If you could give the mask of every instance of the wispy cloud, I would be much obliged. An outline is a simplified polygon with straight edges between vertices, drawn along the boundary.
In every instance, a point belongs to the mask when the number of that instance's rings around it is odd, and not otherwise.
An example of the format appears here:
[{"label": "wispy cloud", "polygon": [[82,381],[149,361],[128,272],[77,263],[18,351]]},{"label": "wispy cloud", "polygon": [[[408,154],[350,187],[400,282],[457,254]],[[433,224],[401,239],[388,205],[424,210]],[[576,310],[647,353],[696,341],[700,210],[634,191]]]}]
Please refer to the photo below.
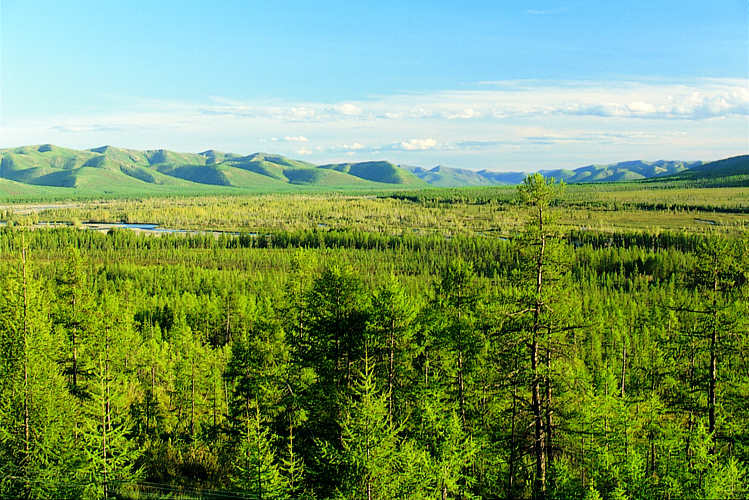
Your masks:
[{"label": "wispy cloud", "polygon": [[343,115],[350,116],[357,116],[363,114],[363,109],[353,104],[349,103],[344,103],[346,104],[337,105],[332,108],[335,112]]},{"label": "wispy cloud", "polygon": [[244,103],[215,98],[216,105],[199,107],[198,112],[209,115],[227,115],[252,119],[265,118],[289,122],[338,122],[342,120],[429,120],[433,119],[464,120],[491,118],[500,119],[515,116],[540,116],[552,114],[631,118],[645,118],[679,120],[698,120],[724,117],[749,115],[749,90],[744,82],[736,80],[724,80],[691,85],[647,83],[567,82],[484,82],[490,89],[458,92],[441,92],[387,96],[360,101],[339,104],[317,103]]},{"label": "wispy cloud", "polygon": [[705,95],[695,91],[688,95],[669,95],[650,102],[643,101],[590,103],[586,102],[569,103],[554,110],[557,113],[608,117],[639,118],[670,120],[700,120],[738,116],[749,116],[749,92],[745,87],[728,91]]},{"label": "wispy cloud", "polygon": [[309,142],[309,140],[304,136],[286,136],[280,141],[287,142]]},{"label": "wispy cloud", "polygon": [[100,124],[82,125],[55,125],[51,129],[64,133],[76,134],[85,133],[105,133],[128,132],[133,132],[158,129],[157,125],[148,126],[133,124],[117,124],[113,123],[104,125]]},{"label": "wispy cloud", "polygon": [[745,80],[727,79],[723,80],[706,80],[689,85],[668,83],[616,82],[609,84],[602,82],[556,82],[541,84],[537,82],[485,82],[486,86],[497,86],[497,90],[487,92],[497,96],[497,106],[493,107],[494,116],[559,114],[566,115],[585,115],[605,117],[642,118],[673,120],[698,120],[749,115],[749,89]]}]

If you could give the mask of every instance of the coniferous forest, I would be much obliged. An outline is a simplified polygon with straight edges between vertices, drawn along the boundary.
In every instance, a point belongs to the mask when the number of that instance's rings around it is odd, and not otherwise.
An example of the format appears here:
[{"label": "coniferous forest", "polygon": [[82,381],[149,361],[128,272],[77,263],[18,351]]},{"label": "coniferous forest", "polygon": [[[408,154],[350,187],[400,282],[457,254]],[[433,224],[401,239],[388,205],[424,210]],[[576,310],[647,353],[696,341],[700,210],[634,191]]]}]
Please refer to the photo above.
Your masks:
[{"label": "coniferous forest", "polygon": [[[118,228],[105,233],[69,227],[34,229],[12,222],[0,229],[0,498],[391,499],[737,499],[749,496],[749,239],[745,230],[584,230],[558,224],[565,187],[536,173],[498,204],[467,200],[490,212],[508,203],[523,217],[505,238],[474,235],[391,234],[352,228],[275,229],[269,233],[144,235]],[[408,198],[426,211],[440,200]]]}]

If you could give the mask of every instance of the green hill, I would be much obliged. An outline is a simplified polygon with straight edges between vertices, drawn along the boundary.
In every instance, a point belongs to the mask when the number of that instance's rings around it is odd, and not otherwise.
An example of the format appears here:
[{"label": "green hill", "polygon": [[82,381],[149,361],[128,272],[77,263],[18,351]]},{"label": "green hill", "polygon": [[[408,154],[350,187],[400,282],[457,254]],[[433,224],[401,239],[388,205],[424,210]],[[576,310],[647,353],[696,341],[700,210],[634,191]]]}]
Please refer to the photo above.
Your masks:
[{"label": "green hill", "polygon": [[666,181],[690,181],[714,187],[724,186],[728,187],[749,186],[749,155],[742,155],[721,160],[698,165],[687,170],[671,175],[652,179],[651,182]]},{"label": "green hill", "polygon": [[0,178],[0,198],[19,200],[34,199],[49,199],[60,198],[58,199],[70,198],[76,194],[76,190],[67,188],[57,188],[24,184],[10,180]]},{"label": "green hill", "polygon": [[[676,173],[701,164],[700,162],[666,161],[662,160],[655,162],[631,161],[608,165],[591,165],[572,170],[565,169],[541,171],[542,174],[570,183],[613,182],[638,180]],[[505,185],[513,185],[521,183],[526,176],[527,172],[497,172],[485,170],[478,171],[440,166],[428,170],[420,167],[413,167],[403,166],[417,177],[433,186],[444,187]]]},{"label": "green hill", "polygon": [[[212,150],[196,153],[179,153],[161,149],[141,151],[107,146],[81,151],[46,144],[0,150],[0,180],[4,180],[0,196],[11,196],[27,187],[29,197],[47,190],[32,190],[30,186],[63,189],[85,196],[114,195],[184,194],[246,191],[261,192],[314,189],[337,190],[371,190],[397,187],[404,188],[486,186],[519,184],[528,174],[524,172],[507,172],[479,171],[441,166],[427,169],[421,167],[396,165],[386,161],[318,165],[261,152],[246,156]],[[573,170],[548,170],[540,173],[573,183],[584,182],[588,183],[651,180],[687,181],[713,185],[749,185],[749,156],[741,156],[711,163],[674,161],[631,161],[608,165],[590,165]]]},{"label": "green hill", "polygon": [[467,169],[463,169],[447,167],[441,165],[428,170],[420,167],[403,167],[410,170],[416,176],[430,185],[439,187],[486,186],[503,184],[479,172]]},{"label": "green hill", "polygon": [[211,150],[200,153],[179,153],[161,149],[142,151],[105,146],[82,151],[62,148],[47,144],[0,150],[0,178],[12,182],[4,192],[17,192],[23,186],[45,186],[51,188],[72,188],[74,193],[90,195],[105,194],[145,195],[159,193],[184,193],[223,190],[273,191],[316,188],[340,190],[353,189],[380,189],[395,185],[402,187],[429,187],[426,183],[407,171],[387,162],[372,162],[321,166],[262,152],[245,156]]},{"label": "green hill", "polygon": [[411,172],[403,168],[386,161],[372,161],[370,162],[323,165],[317,168],[332,170],[352,175],[361,179],[382,183],[419,187],[428,187],[428,183],[420,179]]},{"label": "green hill", "polygon": [[543,175],[563,180],[568,183],[588,182],[614,182],[639,180],[674,174],[701,165],[701,162],[668,161],[662,160],[654,162],[647,162],[636,160],[607,165],[591,165],[572,170],[556,170],[542,171]]}]

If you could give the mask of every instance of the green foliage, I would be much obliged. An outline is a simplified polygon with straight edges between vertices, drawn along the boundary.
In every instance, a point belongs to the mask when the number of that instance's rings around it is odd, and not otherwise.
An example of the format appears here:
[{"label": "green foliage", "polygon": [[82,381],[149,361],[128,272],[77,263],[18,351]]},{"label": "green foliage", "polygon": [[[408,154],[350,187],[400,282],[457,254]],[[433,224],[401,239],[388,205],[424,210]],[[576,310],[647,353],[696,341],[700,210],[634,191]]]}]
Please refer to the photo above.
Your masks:
[{"label": "green foliage", "polygon": [[48,315],[47,302],[40,283],[32,277],[32,271],[27,265],[24,252],[21,269],[4,277],[0,302],[0,350],[2,357],[0,374],[0,496],[42,498],[50,497],[71,498],[82,494],[75,479],[84,462],[74,443],[75,424],[76,418],[74,402],[67,392],[64,379],[58,364],[61,360],[63,339],[51,327]]},{"label": "green foliage", "polygon": [[471,496],[471,487],[476,479],[469,473],[480,448],[471,435],[465,431],[463,422],[455,404],[447,394],[447,388],[439,375],[432,373],[419,389],[414,418],[415,440],[428,454],[427,472],[425,494],[429,498],[442,498]]},{"label": "green foliage", "polygon": [[284,482],[279,472],[273,448],[272,435],[264,425],[258,405],[254,405],[254,408],[247,407],[247,412],[244,419],[244,428],[240,435],[240,440],[233,459],[234,474],[232,479],[235,487],[244,492],[258,498],[276,499],[285,497]]},{"label": "green foliage", "polygon": [[[169,220],[222,220],[231,229],[248,214],[268,221],[265,232],[234,234],[165,234],[155,237],[118,229],[105,233],[60,227],[34,230],[15,224],[74,211],[10,217],[15,223],[0,229],[0,488],[3,496],[94,498],[109,497],[151,497],[155,491],[198,498],[226,496],[297,498],[533,498],[711,498],[742,497],[747,495],[749,366],[747,332],[749,240],[725,231],[597,231],[565,228],[571,198],[586,191],[535,177],[518,190],[425,192],[413,199],[311,196],[211,198],[90,203],[87,213],[119,220],[145,213]],[[152,163],[230,161],[216,153],[181,159],[154,151],[131,160],[144,168]],[[265,154],[262,159],[228,158],[235,162],[259,162],[269,176],[304,167]],[[468,230],[510,222],[506,240]],[[539,456],[545,461],[545,489],[539,482]],[[431,232],[400,231],[412,223]],[[596,196],[619,196],[603,188]]]},{"label": "green foliage", "polygon": [[343,498],[389,499],[394,498],[417,498],[422,497],[427,475],[424,469],[427,464],[426,456],[418,450],[410,440],[399,436],[401,429],[390,417],[388,409],[388,395],[377,390],[374,377],[374,369],[370,365],[369,358],[365,357],[364,369],[356,383],[351,395],[348,399],[341,420],[341,449],[327,442],[322,450],[337,467],[340,479],[337,495]]}]

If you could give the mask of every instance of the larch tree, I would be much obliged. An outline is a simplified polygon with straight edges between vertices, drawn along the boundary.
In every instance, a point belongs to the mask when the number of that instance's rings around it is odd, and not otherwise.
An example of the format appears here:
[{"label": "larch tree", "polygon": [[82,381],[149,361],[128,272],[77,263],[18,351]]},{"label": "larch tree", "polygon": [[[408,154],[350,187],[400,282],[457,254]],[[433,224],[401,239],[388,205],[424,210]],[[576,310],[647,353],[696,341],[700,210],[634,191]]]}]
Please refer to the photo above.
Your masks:
[{"label": "larch tree", "polygon": [[308,389],[306,396],[311,425],[315,427],[315,436],[324,441],[340,441],[340,430],[337,423],[346,397],[352,389],[353,375],[362,358],[366,323],[365,311],[360,280],[352,268],[329,265],[313,283],[309,295],[309,342],[302,354],[303,367],[314,369],[316,381]]},{"label": "larch tree", "polygon": [[368,351],[375,365],[378,387],[382,387],[388,399],[388,414],[392,420],[399,414],[406,395],[412,365],[410,361],[415,354],[414,337],[416,326],[417,311],[405,291],[404,286],[392,272],[388,279],[383,285],[373,292],[367,324],[367,339]]},{"label": "larch tree", "polygon": [[75,496],[81,493],[74,475],[84,459],[76,448],[74,436],[75,408],[66,386],[61,367],[64,357],[64,340],[58,330],[52,329],[43,285],[34,275],[27,259],[27,246],[22,243],[22,258],[18,269],[4,277],[0,297],[0,467],[3,471],[0,481],[0,497],[34,498]]},{"label": "larch tree", "polygon": [[364,369],[356,381],[340,419],[341,433],[341,446],[332,446],[329,442],[323,450],[330,460],[338,465],[341,473],[339,493],[345,498],[370,500],[398,498],[418,498],[424,494],[426,455],[416,449],[412,441],[399,435],[403,425],[393,422],[388,409],[388,394],[378,389],[374,376],[374,367],[365,353]]},{"label": "larch tree", "polygon": [[300,477],[290,479],[284,474],[291,469],[283,460],[297,462],[291,472],[302,477],[301,463],[291,450],[292,455],[281,458],[283,450],[279,450],[278,436],[274,431],[274,427],[284,427],[284,422],[278,422],[284,410],[282,402],[286,392],[290,351],[285,339],[285,333],[275,321],[260,318],[251,331],[244,331],[232,342],[232,351],[225,374],[232,387],[229,404],[229,429],[232,440],[232,462],[234,473],[231,479],[236,486],[260,498],[283,498],[296,488],[301,479]]},{"label": "larch tree", "polygon": [[709,452],[716,453],[715,444],[719,438],[718,424],[721,419],[719,413],[721,405],[719,384],[722,378],[719,372],[722,357],[730,352],[730,345],[739,339],[741,324],[746,322],[741,311],[743,307],[742,294],[742,262],[744,258],[741,251],[743,247],[737,242],[733,244],[725,238],[716,237],[711,235],[706,238],[698,249],[697,262],[689,274],[689,282],[697,293],[696,304],[682,308],[682,312],[692,316],[696,321],[687,323],[696,329],[703,342],[707,343],[706,352],[708,365],[706,385],[707,405],[707,431],[714,443]]},{"label": "larch tree", "polygon": [[564,280],[569,268],[567,255],[558,233],[550,206],[564,191],[565,185],[537,173],[528,176],[518,188],[518,202],[530,209],[530,214],[522,233],[516,241],[520,257],[520,265],[512,278],[520,291],[517,309],[510,314],[511,320],[507,322],[508,326],[519,331],[527,344],[530,373],[531,410],[533,415],[533,454],[535,459],[534,498],[545,498],[547,490],[547,477],[554,447],[552,431],[554,427],[551,396],[553,392],[551,376],[553,357],[553,336],[563,330],[560,323],[563,303],[560,299],[564,292]]}]

